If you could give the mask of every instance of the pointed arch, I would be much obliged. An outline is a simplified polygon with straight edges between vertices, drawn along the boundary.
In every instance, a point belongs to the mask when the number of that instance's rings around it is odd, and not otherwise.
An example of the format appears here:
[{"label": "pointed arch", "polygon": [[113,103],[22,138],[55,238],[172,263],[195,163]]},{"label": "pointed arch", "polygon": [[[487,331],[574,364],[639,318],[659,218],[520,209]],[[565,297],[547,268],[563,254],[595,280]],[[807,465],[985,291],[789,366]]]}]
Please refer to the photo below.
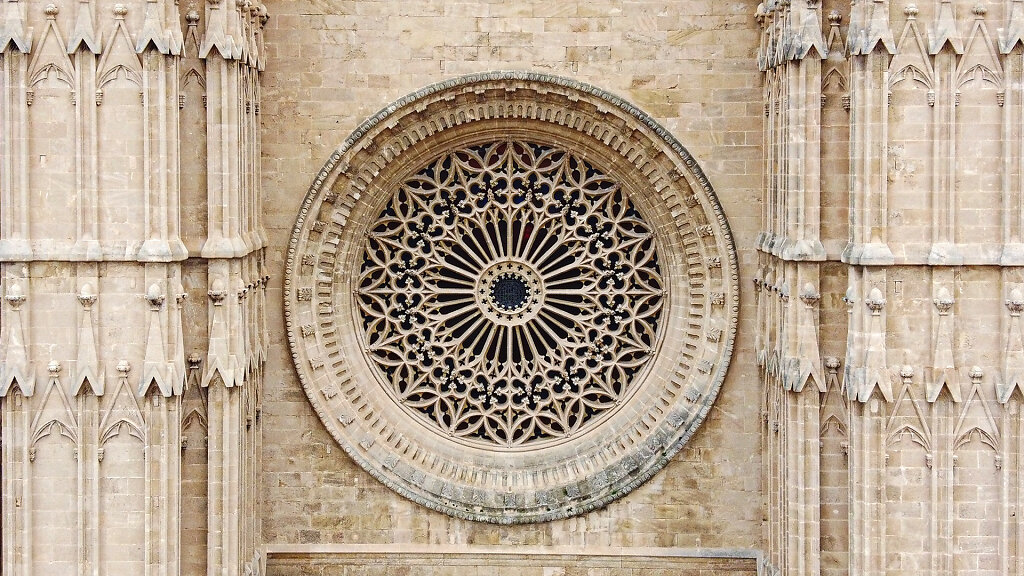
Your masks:
[{"label": "pointed arch", "polygon": [[822,85],[822,92],[837,93],[848,91],[848,81],[845,75],[837,68],[832,68],[823,76]]},{"label": "pointed arch", "polygon": [[208,420],[206,414],[202,413],[198,408],[191,408],[185,415],[182,420],[180,428],[183,431],[194,425],[196,425],[208,431]]},{"label": "pointed arch", "polygon": [[984,20],[980,19],[975,21],[956,70],[956,83],[959,90],[972,83],[986,83],[1000,90],[1003,88],[1003,72],[997,46],[990,35]]},{"label": "pointed arch", "polygon": [[146,443],[145,433],[137,424],[126,418],[120,418],[101,430],[100,439],[100,446],[104,445],[111,440],[125,432],[130,436],[135,438],[144,444]]},{"label": "pointed arch", "polygon": [[138,71],[132,69],[128,66],[124,65],[117,65],[102,73],[97,84],[97,89],[103,89],[108,85],[120,79],[126,80],[134,84],[141,90],[142,84],[142,78]]},{"label": "pointed arch", "polygon": [[989,406],[989,401],[981,396],[980,384],[975,383],[972,388],[958,416],[954,429],[954,449],[969,441],[976,430],[983,434],[981,440],[994,449],[998,449],[998,426]]},{"label": "pointed arch", "polygon": [[122,377],[118,382],[117,387],[100,421],[99,427],[100,431],[101,445],[120,433],[123,425],[127,425],[129,434],[144,442],[146,438],[144,421],[138,400],[132,392],[126,378]]},{"label": "pointed arch", "polygon": [[847,436],[846,423],[841,421],[836,414],[830,414],[821,422],[819,435],[824,437],[828,434],[829,430],[833,430],[843,437]]},{"label": "pointed arch", "polygon": [[930,443],[928,439],[922,431],[909,424],[904,424],[888,434],[886,440],[886,446],[891,448],[897,445],[904,439],[908,438],[913,442],[917,444],[926,450],[931,450]]},{"label": "pointed arch", "polygon": [[998,438],[988,431],[979,426],[974,426],[958,434],[953,443],[953,448],[954,452],[963,446],[968,444],[976,439],[998,453],[999,447],[999,443]]},{"label": "pointed arch", "polygon": [[973,84],[986,84],[994,88],[1001,90],[1003,85],[1001,73],[983,64],[975,64],[975,65],[959,72],[957,78],[957,85],[958,89],[963,89]]},{"label": "pointed arch", "polygon": [[77,432],[65,423],[57,419],[51,419],[44,422],[39,426],[36,427],[30,439],[30,448],[34,448],[38,442],[45,438],[53,435],[62,436],[70,440],[77,446],[79,441]]},{"label": "pointed arch", "polygon": [[28,82],[28,88],[33,89],[38,85],[48,80],[54,80],[66,86],[69,91],[74,91],[74,81],[73,74],[56,63],[51,62],[44,65],[34,71]]},{"label": "pointed arch", "polygon": [[922,87],[930,90],[934,88],[930,75],[920,67],[914,64],[909,64],[897,70],[890,75],[889,85],[890,89],[907,80],[906,86],[913,88]]},{"label": "pointed arch", "polygon": [[[917,398],[913,391],[912,385],[908,384],[901,388],[895,400],[886,425],[887,438],[891,441],[896,436],[904,433],[907,428],[911,429],[920,437],[922,445],[926,447],[930,447],[932,434],[928,424],[929,420],[926,416],[922,401]],[[908,412],[904,409],[909,405],[912,410]]]},{"label": "pointed arch", "polygon": [[206,80],[203,74],[201,74],[197,68],[193,67],[187,70],[182,76],[180,82],[181,90],[184,90],[194,85],[199,86],[204,93],[206,89]]}]

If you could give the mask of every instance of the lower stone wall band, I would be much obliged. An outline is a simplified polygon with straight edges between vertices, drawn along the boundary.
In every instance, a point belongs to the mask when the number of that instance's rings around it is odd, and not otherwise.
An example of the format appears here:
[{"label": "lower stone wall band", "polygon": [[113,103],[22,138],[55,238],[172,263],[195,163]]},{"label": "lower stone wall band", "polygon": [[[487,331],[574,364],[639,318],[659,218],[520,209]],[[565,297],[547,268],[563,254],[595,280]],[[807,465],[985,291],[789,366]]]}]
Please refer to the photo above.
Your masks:
[{"label": "lower stone wall band", "polygon": [[747,549],[611,548],[581,548],[516,546],[416,545],[393,544],[389,545],[291,545],[269,546],[266,551],[268,576],[306,576],[330,574],[369,576],[400,574],[411,576],[440,574],[454,576],[483,574],[515,574],[519,576],[569,576],[591,574],[606,576],[637,576],[647,574],[752,576],[758,574],[762,556],[760,551]]}]

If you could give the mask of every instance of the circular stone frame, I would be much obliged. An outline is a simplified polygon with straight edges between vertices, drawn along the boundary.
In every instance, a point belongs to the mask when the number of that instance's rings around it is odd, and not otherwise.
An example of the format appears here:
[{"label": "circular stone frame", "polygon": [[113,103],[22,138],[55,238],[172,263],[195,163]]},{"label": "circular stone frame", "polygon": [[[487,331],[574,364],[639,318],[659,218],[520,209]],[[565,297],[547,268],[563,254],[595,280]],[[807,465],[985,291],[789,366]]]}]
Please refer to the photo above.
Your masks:
[{"label": "circular stone frame", "polygon": [[[462,77],[426,87],[386,107],[357,128],[329,158],[304,197],[289,245],[285,275],[284,300],[287,333],[296,370],[310,402],[331,435],[359,465],[396,492],[427,507],[464,519],[504,524],[552,521],[596,509],[630,492],[662,469],[694,433],[709,412],[726,374],[734,345],[739,303],[738,268],[732,234],[712,186],[691,155],[662,126],[629,103],[598,88],[560,77],[527,72],[495,72]],[[631,394],[599,421],[576,436],[508,450],[471,444],[447,437],[404,409],[384,385],[363,347],[364,336],[353,297],[366,232],[397,185],[439,154],[456,148],[505,138],[530,140],[580,152],[618,181],[655,231],[667,297],[656,353]]]},{"label": "circular stone frame", "polygon": [[[495,324],[510,326],[524,324],[536,317],[539,307],[536,303],[544,298],[544,284],[538,273],[527,264],[508,259],[502,259],[487,266],[477,281],[475,293],[478,306],[485,317]],[[517,305],[509,308],[504,307],[495,293],[499,284],[506,280],[511,280],[521,286],[523,293]]]}]

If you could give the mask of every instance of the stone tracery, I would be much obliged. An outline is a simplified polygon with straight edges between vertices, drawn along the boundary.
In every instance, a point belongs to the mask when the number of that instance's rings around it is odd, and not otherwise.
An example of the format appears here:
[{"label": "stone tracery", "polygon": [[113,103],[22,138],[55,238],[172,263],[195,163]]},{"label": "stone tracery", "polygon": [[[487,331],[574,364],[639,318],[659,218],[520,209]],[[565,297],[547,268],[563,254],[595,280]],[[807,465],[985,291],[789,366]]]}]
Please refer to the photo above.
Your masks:
[{"label": "stone tracery", "polygon": [[664,128],[622,99],[567,79],[523,72],[495,72],[445,81],[395,102],[355,130],[317,175],[295,222],[284,288],[289,339],[299,378],[320,419],[350,457],[390,488],[428,507],[471,520],[508,523],[545,521],[593,510],[633,490],[667,464],[707,416],[730,363],[738,311],[737,262],[731,234],[712,187],[691,156]]},{"label": "stone tracery", "polygon": [[435,159],[397,188],[368,235],[356,294],[368,351],[399,402],[423,416],[448,435],[508,446],[570,436],[594,423],[597,417],[621,402],[655,350],[665,291],[651,229],[617,183],[585,159],[560,148],[520,141],[499,141],[460,149]]}]

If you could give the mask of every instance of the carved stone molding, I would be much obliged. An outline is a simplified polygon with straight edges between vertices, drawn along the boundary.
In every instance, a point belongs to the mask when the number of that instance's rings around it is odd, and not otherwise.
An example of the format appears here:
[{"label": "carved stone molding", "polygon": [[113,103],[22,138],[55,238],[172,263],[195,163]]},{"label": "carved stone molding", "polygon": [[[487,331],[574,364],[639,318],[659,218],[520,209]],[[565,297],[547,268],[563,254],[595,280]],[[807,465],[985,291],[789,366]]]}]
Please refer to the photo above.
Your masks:
[{"label": "carved stone molding", "polygon": [[[733,348],[738,310],[737,260],[731,233],[712,187],[692,157],[663,127],[628,103],[599,89],[563,78],[522,72],[498,72],[464,77],[437,84],[395,102],[361,125],[328,160],[305,197],[290,242],[284,288],[287,331],[297,372],[310,401],[331,434],[356,462],[395,491],[428,507],[462,518],[499,523],[524,523],[562,518],[598,508],[636,488],[666,465],[706,417],[725,376]],[[520,348],[510,353],[496,351],[485,337],[476,352],[459,347],[474,333],[449,320],[452,313]],[[546,248],[564,257],[563,270],[519,247],[543,237]],[[544,368],[576,365],[560,400]],[[632,340],[629,358],[603,363],[597,356],[625,351]],[[501,406],[531,418],[496,418]],[[456,294],[449,307],[438,303],[443,294]],[[504,393],[494,404],[479,394]]]}]

